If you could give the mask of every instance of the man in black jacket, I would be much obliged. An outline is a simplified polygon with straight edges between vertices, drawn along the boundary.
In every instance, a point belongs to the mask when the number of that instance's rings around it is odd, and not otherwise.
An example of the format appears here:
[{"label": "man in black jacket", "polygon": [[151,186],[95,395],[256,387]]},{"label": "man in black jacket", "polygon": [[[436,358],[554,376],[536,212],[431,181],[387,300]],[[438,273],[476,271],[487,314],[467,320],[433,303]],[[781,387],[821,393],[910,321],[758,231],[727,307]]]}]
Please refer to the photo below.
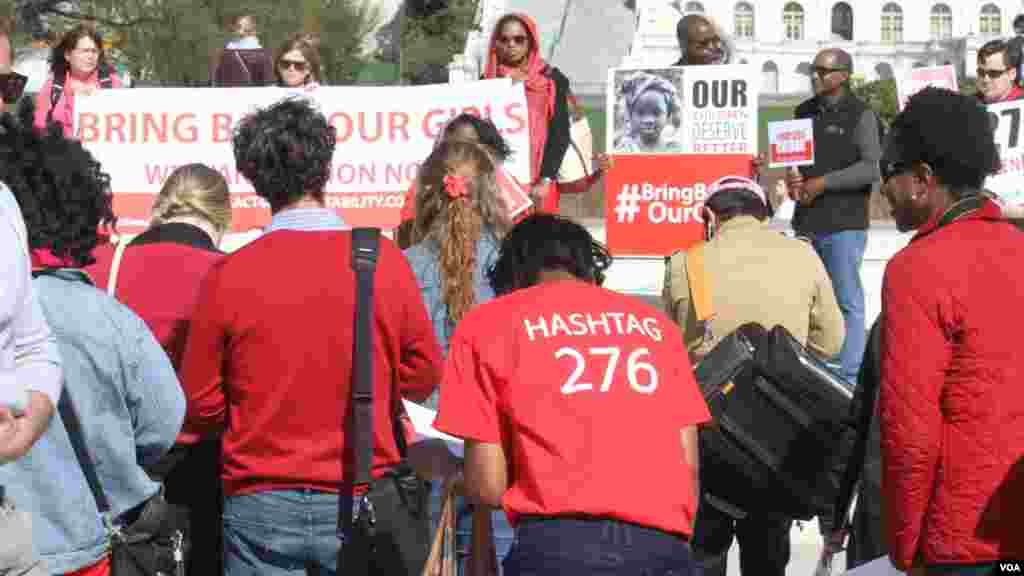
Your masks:
[{"label": "man in black jacket", "polygon": [[872,110],[848,90],[848,81],[852,71],[852,58],[840,49],[827,49],[816,55],[812,75],[815,96],[799,105],[795,112],[795,118],[812,118],[814,123],[815,164],[790,171],[786,178],[790,195],[798,203],[792,224],[797,233],[810,239],[829,273],[846,325],[846,338],[838,359],[842,376],[855,383],[865,346],[865,301],[860,269],[866,246],[869,217],[869,199],[872,185],[879,180],[880,137],[878,119]]}]

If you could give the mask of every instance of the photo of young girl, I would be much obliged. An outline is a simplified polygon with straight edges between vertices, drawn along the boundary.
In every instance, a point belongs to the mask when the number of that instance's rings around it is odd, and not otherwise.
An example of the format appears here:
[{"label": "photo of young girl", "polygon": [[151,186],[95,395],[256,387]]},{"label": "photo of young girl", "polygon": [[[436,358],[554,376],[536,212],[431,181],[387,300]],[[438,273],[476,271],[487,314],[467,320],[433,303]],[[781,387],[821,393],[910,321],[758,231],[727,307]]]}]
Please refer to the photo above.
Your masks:
[{"label": "photo of young girl", "polygon": [[681,77],[676,69],[653,71],[624,70],[617,72],[617,114],[614,122],[615,136],[613,153],[638,154],[674,154],[683,152],[683,146],[677,135],[681,125],[681,106],[680,91]]}]

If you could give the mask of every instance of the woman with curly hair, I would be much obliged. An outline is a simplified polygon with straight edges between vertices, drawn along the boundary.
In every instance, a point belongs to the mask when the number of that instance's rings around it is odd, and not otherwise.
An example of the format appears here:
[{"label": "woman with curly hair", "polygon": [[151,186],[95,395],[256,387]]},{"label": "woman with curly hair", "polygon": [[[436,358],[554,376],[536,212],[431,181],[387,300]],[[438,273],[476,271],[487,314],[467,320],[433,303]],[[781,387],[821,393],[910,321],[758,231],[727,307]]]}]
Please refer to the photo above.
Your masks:
[{"label": "woman with curly hair", "polygon": [[98,89],[120,88],[122,83],[107,60],[101,35],[91,26],[81,25],[66,33],[60,43],[53,47],[50,59],[50,76],[36,96],[35,126],[41,130],[50,122],[61,123],[65,137],[72,137],[76,95],[91,95]]},{"label": "woman with curly hair", "polygon": [[[82,268],[92,262],[100,230],[114,225],[115,219],[111,206],[110,179],[90,153],[77,141],[66,139],[55,125],[43,133],[34,129],[32,106],[24,106],[18,117],[0,115],[0,181],[8,183],[24,214],[31,252],[35,288],[45,317],[56,335],[63,362],[65,382],[64,395],[78,414],[81,425],[77,432],[92,457],[117,527],[130,531],[134,521],[162,503],[160,484],[150,479],[144,468],[156,464],[173,444],[184,417],[185,398],[171,363],[141,317],[96,288]],[[27,458],[0,467],[0,484],[33,517],[33,538],[49,573],[100,576],[110,573],[108,530],[77,460],[61,410]]]}]

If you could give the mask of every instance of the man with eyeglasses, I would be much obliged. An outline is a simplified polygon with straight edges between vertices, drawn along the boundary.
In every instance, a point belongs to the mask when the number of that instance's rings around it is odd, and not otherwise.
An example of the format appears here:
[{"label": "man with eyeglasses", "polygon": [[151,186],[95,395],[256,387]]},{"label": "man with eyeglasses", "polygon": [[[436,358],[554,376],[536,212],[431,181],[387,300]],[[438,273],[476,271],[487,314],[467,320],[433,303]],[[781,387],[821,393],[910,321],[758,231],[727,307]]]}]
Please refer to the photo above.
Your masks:
[{"label": "man with eyeglasses", "polygon": [[1018,69],[1021,63],[1021,54],[1020,49],[1003,40],[994,40],[987,43],[978,51],[976,77],[978,96],[986,104],[1014,101],[1024,97],[1024,92],[1018,84]]},{"label": "man with eyeglasses", "polygon": [[790,171],[786,178],[791,198],[798,203],[792,221],[795,232],[810,239],[829,274],[845,321],[846,335],[838,360],[840,375],[855,383],[866,343],[864,291],[860,275],[861,264],[866,247],[869,218],[869,199],[872,188],[879,178],[880,141],[878,120],[874,112],[848,89],[848,81],[852,72],[852,57],[841,49],[825,49],[815,57],[811,79],[815,96],[796,107],[795,118],[812,118],[815,147],[815,164]]}]

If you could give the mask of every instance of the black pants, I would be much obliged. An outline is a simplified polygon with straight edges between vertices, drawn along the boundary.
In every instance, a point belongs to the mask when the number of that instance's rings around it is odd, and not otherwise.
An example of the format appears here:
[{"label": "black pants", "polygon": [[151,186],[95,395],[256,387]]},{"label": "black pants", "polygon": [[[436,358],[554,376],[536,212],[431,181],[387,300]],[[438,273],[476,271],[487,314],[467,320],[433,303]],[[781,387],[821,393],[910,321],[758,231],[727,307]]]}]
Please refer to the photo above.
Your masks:
[{"label": "black pants", "polygon": [[785,576],[785,570],[790,558],[790,532],[793,520],[779,517],[750,515],[740,521],[710,504],[703,497],[696,518],[693,545],[694,557],[704,576],[726,576],[728,553],[734,538],[739,540],[741,574],[748,576]]},{"label": "black pants", "polygon": [[187,573],[191,576],[202,576],[223,574],[223,525],[222,520],[223,504],[221,474],[221,446],[219,437],[210,437],[195,445],[176,445],[165,460],[166,472],[153,475],[162,476],[165,488],[165,499],[170,503],[186,508],[189,513],[189,537],[191,548],[188,557]]}]

